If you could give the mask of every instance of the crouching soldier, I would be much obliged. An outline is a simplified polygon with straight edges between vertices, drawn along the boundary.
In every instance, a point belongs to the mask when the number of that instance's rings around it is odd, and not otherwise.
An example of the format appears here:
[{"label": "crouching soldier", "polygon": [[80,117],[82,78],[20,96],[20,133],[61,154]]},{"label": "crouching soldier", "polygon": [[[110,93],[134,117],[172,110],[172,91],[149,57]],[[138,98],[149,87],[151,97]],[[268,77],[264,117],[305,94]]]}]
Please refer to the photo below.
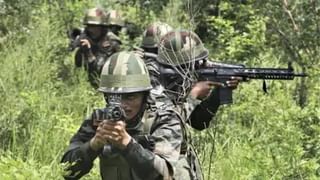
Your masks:
[{"label": "crouching soldier", "polygon": [[115,180],[144,180],[173,179],[175,164],[179,157],[182,139],[182,135],[179,115],[175,113],[171,100],[165,101],[156,101],[152,94],[152,88],[149,75],[143,60],[134,53],[124,52],[114,54],[110,57],[104,66],[101,75],[101,81],[98,90],[103,93],[107,105],[104,109],[95,110],[89,118],[84,120],[78,131],[72,138],[69,146],[62,159],[62,163],[70,164],[66,170],[69,173],[65,175],[65,179],[78,179],[90,171],[96,158],[100,158],[100,173],[102,179]]}]

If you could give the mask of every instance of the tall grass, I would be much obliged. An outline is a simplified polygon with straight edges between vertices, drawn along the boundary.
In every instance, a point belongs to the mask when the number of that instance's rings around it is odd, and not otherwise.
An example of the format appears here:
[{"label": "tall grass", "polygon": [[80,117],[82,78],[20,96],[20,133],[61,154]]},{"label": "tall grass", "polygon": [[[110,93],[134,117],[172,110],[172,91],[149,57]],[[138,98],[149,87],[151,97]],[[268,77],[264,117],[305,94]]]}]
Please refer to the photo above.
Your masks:
[{"label": "tall grass", "polygon": [[[8,41],[8,45],[1,51],[0,82],[0,89],[2,107],[0,110],[0,126],[1,152],[0,165],[6,168],[1,168],[0,179],[54,179],[61,178],[59,162],[71,136],[77,129],[85,116],[90,112],[93,107],[101,105],[103,101],[100,95],[88,85],[85,72],[80,69],[74,69],[73,64],[73,56],[66,51],[67,43],[65,35],[61,33],[65,27],[58,22],[51,20],[50,14],[41,13],[42,17],[36,17],[34,21],[29,25],[30,29],[26,32],[20,33]],[[47,10],[47,6],[42,9]]]},{"label": "tall grass", "polygon": [[[17,29],[11,28],[12,33],[0,40],[0,104],[0,179],[61,179],[61,169],[59,162],[71,136],[75,133],[84,118],[91,112],[92,108],[104,106],[101,95],[91,88],[87,80],[86,72],[81,69],[75,69],[73,63],[73,54],[66,51],[67,41],[64,29],[72,23],[81,24],[72,18],[79,19],[85,8],[93,2],[76,2],[58,1],[54,3],[40,3],[28,16],[28,22],[23,29]],[[205,179],[220,179],[224,180],[235,179],[317,179],[319,174],[317,170],[319,166],[319,141],[320,129],[318,125],[320,121],[319,92],[319,70],[311,69],[309,73],[316,77],[309,77],[308,92],[308,105],[302,109],[296,103],[295,98],[296,85],[300,80],[285,82],[269,82],[269,94],[264,94],[261,89],[262,83],[257,81],[241,84],[234,94],[235,104],[221,107],[210,128],[201,132],[193,132],[193,138],[197,148],[204,172]],[[165,18],[172,12],[180,13],[181,1],[169,1],[168,6],[160,16],[151,12],[146,20],[159,19],[167,20],[175,27],[189,27],[187,15],[179,15],[180,20],[172,16]],[[252,59],[248,64],[259,64],[265,66],[279,66],[272,51],[267,49],[262,53],[260,58],[266,61]],[[84,179],[99,179],[99,174],[96,168]],[[138,12],[132,7],[120,7],[128,10],[128,14]],[[64,3],[64,9],[60,6]]]}]

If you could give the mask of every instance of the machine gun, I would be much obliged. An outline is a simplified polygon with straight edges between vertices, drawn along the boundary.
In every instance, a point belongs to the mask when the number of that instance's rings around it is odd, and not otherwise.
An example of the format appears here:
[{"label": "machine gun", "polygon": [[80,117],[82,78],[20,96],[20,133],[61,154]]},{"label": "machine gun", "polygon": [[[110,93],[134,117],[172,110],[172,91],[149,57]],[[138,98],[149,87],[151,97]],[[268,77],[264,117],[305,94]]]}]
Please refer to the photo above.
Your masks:
[{"label": "machine gun", "polygon": [[[308,75],[304,73],[295,73],[291,63],[288,63],[288,68],[247,68],[243,65],[225,64],[224,63],[212,62],[208,68],[208,66],[196,68],[196,70],[190,73],[195,76],[197,81],[205,81],[220,82],[226,85],[226,82],[232,77],[242,77],[243,81],[247,81],[251,79],[274,80],[292,80],[296,77],[305,77]],[[161,79],[161,84],[163,84],[166,89],[174,89],[178,82],[182,82],[186,77],[183,77],[183,73],[178,73],[176,69],[172,67],[167,66],[160,68]],[[225,86],[220,89],[219,93],[220,99],[220,104],[228,104],[232,103],[232,89]],[[267,92],[265,81],[264,80],[263,91]]]},{"label": "machine gun", "polygon": [[70,40],[69,47],[68,46],[68,51],[72,51],[77,48],[81,46],[81,40],[84,39],[88,39],[90,42],[90,37],[89,39],[84,29],[76,28],[71,29],[73,30],[68,31],[68,33],[67,33]]}]

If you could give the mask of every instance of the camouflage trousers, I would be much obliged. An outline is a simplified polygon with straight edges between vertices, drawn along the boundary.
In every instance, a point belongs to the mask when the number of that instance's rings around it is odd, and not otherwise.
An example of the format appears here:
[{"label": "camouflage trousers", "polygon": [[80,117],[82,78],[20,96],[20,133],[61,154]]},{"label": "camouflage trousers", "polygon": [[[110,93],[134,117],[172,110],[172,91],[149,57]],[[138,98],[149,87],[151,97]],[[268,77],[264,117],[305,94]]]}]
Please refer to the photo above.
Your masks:
[{"label": "camouflage trousers", "polygon": [[177,162],[174,176],[174,180],[191,180],[191,178],[190,167],[186,156],[184,155],[180,155],[178,162]]},{"label": "camouflage trousers", "polygon": [[186,155],[180,155],[179,159],[175,167],[175,169],[174,180],[203,180],[203,178],[201,168],[198,160],[196,156],[194,151],[192,152],[188,152],[188,154]]}]

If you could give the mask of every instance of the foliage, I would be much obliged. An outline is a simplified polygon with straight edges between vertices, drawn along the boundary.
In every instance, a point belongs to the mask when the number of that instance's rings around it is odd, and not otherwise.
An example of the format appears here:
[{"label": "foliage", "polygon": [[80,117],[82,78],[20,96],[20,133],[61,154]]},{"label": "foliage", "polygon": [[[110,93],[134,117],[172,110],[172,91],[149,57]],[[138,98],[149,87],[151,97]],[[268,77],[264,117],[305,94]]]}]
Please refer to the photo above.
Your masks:
[{"label": "foliage", "polygon": [[[214,59],[234,61],[249,66],[278,67],[286,66],[288,61],[292,61],[295,69],[309,73],[309,77],[302,81],[298,80],[287,82],[268,82],[268,94],[264,94],[261,89],[261,82],[253,81],[241,84],[234,94],[234,104],[221,107],[210,127],[206,131],[192,133],[194,138],[206,179],[318,179],[320,174],[319,162],[320,146],[319,140],[320,132],[319,124],[320,120],[319,57],[319,16],[320,4],[316,1],[270,1],[263,3],[249,0],[243,1],[230,0],[226,1],[200,1],[142,1],[120,0],[98,1],[44,1],[36,0],[16,1],[0,0],[0,105],[0,179],[61,179],[61,167],[59,162],[70,138],[77,129],[84,118],[95,108],[103,105],[102,97],[88,84],[86,73],[83,69],[75,69],[73,63],[73,55],[67,51],[66,31],[71,28],[82,26],[81,21],[84,10],[95,5],[118,9],[124,12],[126,20],[136,24],[141,30],[154,20],[162,20],[177,28],[193,29],[200,32],[203,40],[210,51],[210,56]],[[130,38],[123,33],[124,50],[139,45],[141,37]],[[97,179],[99,174],[96,168],[84,179]],[[207,31],[203,32],[199,30],[202,25]],[[143,4],[148,8],[141,8]]]},{"label": "foliage", "polygon": [[15,179],[19,180],[30,179],[38,180],[45,179],[57,179],[57,174],[60,174],[62,171],[62,169],[54,164],[50,164],[46,165],[37,162],[30,158],[25,161],[19,158],[15,158],[11,153],[11,155],[5,154],[7,155],[2,155],[0,158],[0,167],[1,169],[0,178],[4,180],[10,180]]}]

